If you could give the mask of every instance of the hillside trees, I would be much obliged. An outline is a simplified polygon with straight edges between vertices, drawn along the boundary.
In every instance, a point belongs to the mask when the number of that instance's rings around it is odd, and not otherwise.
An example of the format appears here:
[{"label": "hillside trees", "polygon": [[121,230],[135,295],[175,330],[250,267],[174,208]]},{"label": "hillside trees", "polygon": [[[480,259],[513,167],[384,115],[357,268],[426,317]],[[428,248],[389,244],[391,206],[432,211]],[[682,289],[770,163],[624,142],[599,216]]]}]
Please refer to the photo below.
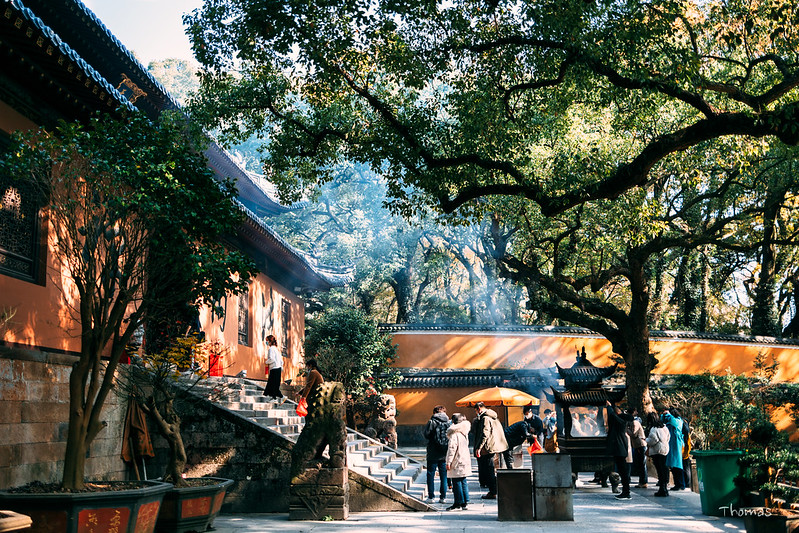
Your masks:
[{"label": "hillside trees", "polygon": [[383,205],[386,199],[385,186],[377,175],[364,166],[342,165],[333,180],[320,188],[319,194],[299,207],[269,220],[270,224],[284,234],[291,243],[327,264],[355,265],[354,282],[347,288],[315,295],[318,300],[308,306],[313,313],[329,305],[355,305],[380,322],[423,323],[484,323],[519,322],[517,293],[508,283],[498,279],[493,257],[485,249],[486,241],[481,226],[445,226],[430,217],[407,221],[391,213]]},{"label": "hillside trees", "polygon": [[[186,19],[204,70],[200,104],[194,113],[233,141],[254,130],[265,128],[269,171],[286,199],[298,198],[309,188],[330,180],[336,164],[345,159],[371,165],[386,178],[392,209],[411,217],[430,207],[476,223],[488,214],[495,219],[495,254],[503,274],[526,286],[532,302],[551,316],[591,328],[608,337],[626,362],[633,403],[649,408],[646,382],[652,363],[647,340],[651,260],[668,249],[713,246],[752,248],[752,241],[726,242],[730,225],[749,224],[755,210],[765,207],[761,196],[736,183],[747,161],[760,152],[765,138],[790,146],[799,143],[799,55],[796,2],[683,2],[660,0],[649,3],[571,0],[527,3],[469,1],[413,3],[382,1],[327,2],[211,0]],[[671,189],[653,201],[665,181]],[[702,214],[694,227],[692,208]]]}]

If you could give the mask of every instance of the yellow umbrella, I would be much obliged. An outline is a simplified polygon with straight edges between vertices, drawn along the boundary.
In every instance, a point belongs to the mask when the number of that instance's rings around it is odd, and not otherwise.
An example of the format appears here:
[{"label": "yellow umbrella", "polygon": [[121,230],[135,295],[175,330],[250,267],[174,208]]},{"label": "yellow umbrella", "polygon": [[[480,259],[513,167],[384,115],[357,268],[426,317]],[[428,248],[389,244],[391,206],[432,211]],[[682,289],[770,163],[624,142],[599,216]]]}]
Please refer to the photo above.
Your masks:
[{"label": "yellow umbrella", "polygon": [[540,403],[538,399],[522,391],[516,389],[501,387],[495,387],[484,389],[473,392],[456,401],[456,406],[473,406],[478,402],[482,402],[487,406],[511,406],[520,407],[528,405],[539,405]]}]

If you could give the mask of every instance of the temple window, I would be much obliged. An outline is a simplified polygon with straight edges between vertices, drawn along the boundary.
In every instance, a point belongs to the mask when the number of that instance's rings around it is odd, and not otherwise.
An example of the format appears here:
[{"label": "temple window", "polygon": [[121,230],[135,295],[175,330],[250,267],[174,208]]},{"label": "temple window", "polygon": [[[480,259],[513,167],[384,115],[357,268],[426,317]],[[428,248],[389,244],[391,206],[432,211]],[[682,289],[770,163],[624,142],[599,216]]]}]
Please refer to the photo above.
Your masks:
[{"label": "temple window", "polygon": [[41,196],[32,184],[11,179],[10,176],[0,175],[0,273],[35,283],[44,284],[43,270],[39,265],[39,259],[44,255],[41,249],[43,218],[40,212],[42,205]]}]

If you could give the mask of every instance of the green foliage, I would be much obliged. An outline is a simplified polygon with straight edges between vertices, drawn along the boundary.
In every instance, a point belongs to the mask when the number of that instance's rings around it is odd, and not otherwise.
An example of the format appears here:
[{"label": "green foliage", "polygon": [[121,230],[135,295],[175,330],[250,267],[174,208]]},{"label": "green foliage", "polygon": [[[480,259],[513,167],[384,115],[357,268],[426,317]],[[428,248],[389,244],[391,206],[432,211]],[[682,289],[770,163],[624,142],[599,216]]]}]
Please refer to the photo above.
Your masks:
[{"label": "green foliage", "polygon": [[799,400],[795,388],[786,389],[784,385],[773,381],[777,367],[775,360],[769,363],[764,353],[759,353],[754,363],[756,373],[752,376],[734,374],[729,371],[720,375],[707,372],[695,375],[678,375],[654,392],[655,401],[665,406],[675,406],[680,408],[684,417],[689,420],[696,449],[762,449],[786,444],[789,436],[776,430],[770,416],[775,408],[789,405]]},{"label": "green foliage", "polygon": [[[799,79],[794,69],[799,34],[792,23],[792,9],[781,9],[772,1],[710,3],[658,0],[653,3],[564,1],[531,3],[458,1],[445,4],[365,1],[309,3],[299,0],[212,0],[186,18],[197,57],[205,69],[199,115],[233,142],[258,129],[269,145],[268,167],[287,198],[298,198],[303,189],[331,179],[335,165],[346,159],[384,169],[397,208],[410,216],[421,206],[435,204],[447,211],[480,209],[475,200],[486,196],[518,194],[537,202],[549,215],[591,199],[614,198],[626,190],[647,185],[649,171],[683,149],[700,155],[703,142],[735,134],[756,139],[771,134],[787,144],[796,144],[793,116]],[[578,122],[590,136],[580,145],[570,134]]]},{"label": "green foliage", "polygon": [[391,344],[391,336],[379,333],[376,322],[367,317],[362,311],[349,308],[337,308],[329,311],[309,322],[305,343],[305,352],[308,357],[315,357],[322,375],[329,381],[337,381],[342,383],[348,395],[348,411],[352,408],[353,403],[370,396],[376,395],[397,384],[400,379],[399,372],[390,367],[395,358],[396,346]]},{"label": "green foliage", "polygon": [[788,503],[799,502],[799,451],[792,445],[773,451],[764,450],[748,453],[739,459],[739,464],[745,474],[735,478],[735,483],[744,491],[757,491],[766,497],[766,507],[774,507],[776,498]]},{"label": "green foliage", "polygon": [[[648,381],[655,362],[648,350],[651,288],[658,285],[661,308],[652,319],[667,323],[667,281],[683,248],[710,256],[709,246],[755,256],[766,202],[762,183],[745,171],[773,145],[796,145],[799,31],[793,23],[794,11],[771,0],[744,2],[626,1],[491,2],[464,0],[442,3],[337,1],[211,0],[186,19],[204,75],[194,114],[229,142],[239,142],[253,132],[263,137],[267,156],[265,166],[284,198],[294,200],[334,179],[335,169],[344,161],[364,164],[382,173],[393,210],[410,218],[432,209],[475,224],[490,216],[494,258],[500,259],[500,274],[527,288],[528,306],[542,322],[579,324],[605,336],[626,362],[629,394],[638,407],[649,411]],[[715,266],[703,258],[701,278],[685,277],[677,307],[680,324],[701,327],[711,322],[706,311],[723,299],[711,296],[709,277]],[[725,291],[731,284],[729,275],[713,283]],[[670,273],[651,264],[668,258]]]}]

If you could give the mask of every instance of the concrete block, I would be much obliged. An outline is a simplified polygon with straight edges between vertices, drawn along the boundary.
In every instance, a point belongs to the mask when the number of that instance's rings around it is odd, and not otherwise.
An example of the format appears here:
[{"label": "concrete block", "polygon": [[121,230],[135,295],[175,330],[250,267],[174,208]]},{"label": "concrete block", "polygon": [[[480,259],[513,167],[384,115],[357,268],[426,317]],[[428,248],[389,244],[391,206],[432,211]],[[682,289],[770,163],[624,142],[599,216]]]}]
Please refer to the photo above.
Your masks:
[{"label": "concrete block", "polygon": [[68,404],[60,402],[27,402],[21,405],[20,421],[32,423],[43,422],[51,423],[67,421],[69,416],[69,408]]},{"label": "concrete block", "polygon": [[309,470],[302,474],[300,483],[292,483],[290,487],[289,510],[289,520],[319,520],[329,517],[335,520],[344,520],[348,517],[349,509],[349,492],[348,475],[346,467],[338,469],[331,469]]},{"label": "concrete block", "polygon": [[19,447],[18,457],[18,464],[30,464],[63,460],[66,448],[66,442],[50,442],[48,443],[34,443]]},{"label": "concrete block", "polygon": [[532,454],[532,462],[535,487],[560,488],[572,487],[572,475],[571,456],[566,454]]},{"label": "concrete block", "polygon": [[21,374],[27,382],[57,383],[59,375],[59,366],[53,366],[37,361],[19,361],[21,364]]},{"label": "concrete block", "polygon": [[2,381],[0,384],[0,398],[2,398],[4,402],[9,401],[27,401],[25,386],[24,382],[20,381]]},{"label": "concrete block", "polygon": [[[574,521],[573,496],[573,488],[538,488],[537,485],[534,491],[535,512],[536,520],[543,521]],[[597,527],[601,526],[597,523]]]},{"label": "concrete block", "polygon": [[52,389],[54,396],[50,399],[67,404],[69,403],[70,396],[70,392],[68,383],[57,383],[53,385]]},{"label": "concrete block", "polygon": [[498,521],[531,521],[535,519],[535,514],[533,498],[533,480],[532,471],[528,469],[516,469],[512,470],[497,470],[497,489]]},{"label": "concrete block", "polygon": [[[21,447],[8,445],[0,445],[0,469],[20,464],[19,455]],[[0,433],[4,428],[0,425]]]},{"label": "concrete block", "polygon": [[21,423],[19,424],[4,424],[6,431],[0,432],[0,445],[14,445],[51,442],[55,440],[55,432],[53,424],[41,423]]},{"label": "concrete block", "polygon": [[10,359],[0,358],[0,381],[10,381],[14,380],[14,375],[13,368],[14,370],[13,360]]}]

